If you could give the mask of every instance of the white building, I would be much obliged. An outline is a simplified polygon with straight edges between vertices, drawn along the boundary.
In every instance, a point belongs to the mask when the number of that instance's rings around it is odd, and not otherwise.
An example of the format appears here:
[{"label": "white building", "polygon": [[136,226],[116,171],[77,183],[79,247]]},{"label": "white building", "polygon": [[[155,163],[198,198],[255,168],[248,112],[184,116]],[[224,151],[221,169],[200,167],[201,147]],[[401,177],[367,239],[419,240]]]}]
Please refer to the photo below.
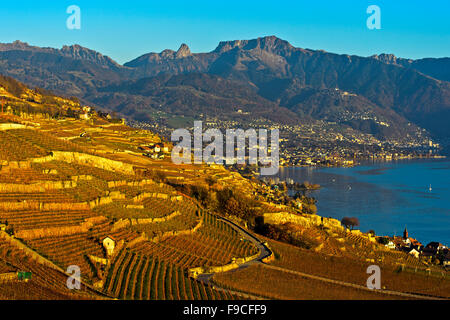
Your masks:
[{"label": "white building", "polygon": [[107,252],[108,257],[109,256],[112,256],[114,252],[115,246],[115,241],[113,238],[109,237],[105,237],[102,242],[103,246]]}]

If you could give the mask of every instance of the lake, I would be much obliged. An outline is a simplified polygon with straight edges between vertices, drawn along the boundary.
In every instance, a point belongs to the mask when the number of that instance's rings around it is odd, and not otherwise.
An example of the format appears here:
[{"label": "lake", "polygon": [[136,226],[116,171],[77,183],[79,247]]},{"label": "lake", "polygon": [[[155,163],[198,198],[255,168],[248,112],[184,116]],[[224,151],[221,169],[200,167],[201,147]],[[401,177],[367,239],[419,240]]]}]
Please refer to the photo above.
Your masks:
[{"label": "lake", "polygon": [[325,168],[293,167],[281,168],[277,176],[282,180],[290,178],[297,182],[307,181],[320,184],[322,188],[316,191],[308,191],[307,195],[317,198],[318,215],[332,217],[341,220],[344,216],[357,217],[360,222],[360,229],[364,232],[373,229],[377,235],[401,235],[406,226],[410,237],[416,238],[425,245],[432,241],[437,241],[450,246],[450,161],[446,160],[406,160],[387,162],[367,162],[353,168]]}]

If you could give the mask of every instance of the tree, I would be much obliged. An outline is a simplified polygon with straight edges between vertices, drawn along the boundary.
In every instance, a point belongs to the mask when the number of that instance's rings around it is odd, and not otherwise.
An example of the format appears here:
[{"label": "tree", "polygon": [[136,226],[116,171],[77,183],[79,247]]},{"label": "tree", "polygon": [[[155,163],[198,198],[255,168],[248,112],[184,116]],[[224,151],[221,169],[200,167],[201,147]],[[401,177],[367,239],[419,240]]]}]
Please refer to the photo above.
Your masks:
[{"label": "tree", "polygon": [[232,190],[227,188],[228,189],[221,190],[217,192],[217,198],[219,207],[219,211],[221,209],[224,209],[226,205],[228,200],[232,197],[233,197],[233,192]]},{"label": "tree", "polygon": [[359,226],[359,222],[358,218],[354,217],[344,217],[341,221],[342,224],[347,228],[351,228],[353,231],[353,229],[355,226]]}]

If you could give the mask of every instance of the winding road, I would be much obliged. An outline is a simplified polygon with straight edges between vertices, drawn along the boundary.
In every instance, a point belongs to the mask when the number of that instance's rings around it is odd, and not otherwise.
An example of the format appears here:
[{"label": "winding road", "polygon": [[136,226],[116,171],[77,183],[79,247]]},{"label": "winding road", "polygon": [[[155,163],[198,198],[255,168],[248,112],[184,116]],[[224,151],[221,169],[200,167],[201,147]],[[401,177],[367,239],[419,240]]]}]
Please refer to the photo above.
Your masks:
[{"label": "winding road", "polygon": [[[245,239],[253,243],[258,249],[260,253],[259,256],[254,259],[244,263],[240,264],[238,268],[228,272],[231,272],[248,267],[253,264],[262,263],[263,259],[270,256],[272,252],[266,245],[251,233],[235,223],[225,218],[221,217],[217,219],[226,223],[241,234]],[[216,273],[204,273],[198,275],[197,280],[209,285],[210,280],[214,275]]]}]

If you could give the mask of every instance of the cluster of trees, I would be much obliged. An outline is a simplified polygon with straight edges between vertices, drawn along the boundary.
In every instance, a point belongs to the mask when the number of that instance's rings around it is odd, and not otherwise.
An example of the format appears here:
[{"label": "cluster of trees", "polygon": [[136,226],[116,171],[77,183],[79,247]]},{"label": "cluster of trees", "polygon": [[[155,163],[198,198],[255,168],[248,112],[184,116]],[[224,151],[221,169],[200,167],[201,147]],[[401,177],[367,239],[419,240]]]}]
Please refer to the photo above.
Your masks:
[{"label": "cluster of trees", "polygon": [[255,221],[259,214],[258,210],[256,209],[257,203],[253,200],[239,194],[228,188],[213,191],[209,186],[216,181],[210,180],[207,185],[193,185],[169,183],[172,186],[181,192],[197,200],[206,210],[214,211],[226,216],[234,216],[246,221],[251,227],[255,226]]},{"label": "cluster of trees", "polygon": [[252,203],[251,200],[236,193],[235,193],[230,189],[226,189],[217,192],[217,197],[218,205],[217,207],[218,211],[226,214],[236,216],[241,219],[245,220],[250,223],[250,225],[254,226],[256,217],[258,217],[258,213],[256,209],[254,209],[256,203]]},{"label": "cluster of trees", "polygon": [[167,175],[163,171],[157,170],[146,170],[142,172],[142,177],[145,178],[149,178],[155,181],[156,182],[161,182],[166,183],[167,181]]},{"label": "cluster of trees", "polygon": [[301,192],[297,192],[294,197],[295,200],[301,202],[302,204],[302,212],[308,214],[316,214],[317,212],[317,207],[316,205],[317,201],[315,198],[306,196],[302,190]]},{"label": "cluster of trees", "polygon": [[312,249],[318,246],[319,244],[317,241],[302,235],[295,230],[295,226],[289,223],[277,225],[268,224],[264,223],[263,217],[257,217],[256,222],[255,231],[267,237],[272,239],[290,244],[303,248],[308,249]]},{"label": "cluster of trees", "polygon": [[345,227],[353,230],[354,227],[359,226],[359,222],[358,218],[354,217],[344,217],[341,221],[342,225],[346,226]]}]

